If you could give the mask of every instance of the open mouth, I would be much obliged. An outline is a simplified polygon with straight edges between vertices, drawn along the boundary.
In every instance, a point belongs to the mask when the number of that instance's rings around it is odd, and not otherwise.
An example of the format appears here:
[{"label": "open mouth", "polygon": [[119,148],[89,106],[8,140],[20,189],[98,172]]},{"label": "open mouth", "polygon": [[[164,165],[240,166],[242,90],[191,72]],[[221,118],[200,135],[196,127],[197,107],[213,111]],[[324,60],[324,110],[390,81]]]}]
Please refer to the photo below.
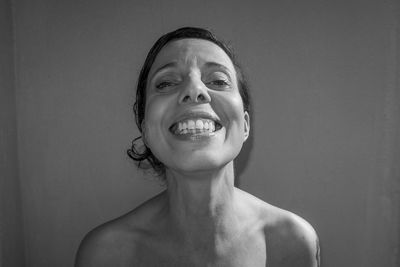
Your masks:
[{"label": "open mouth", "polygon": [[201,134],[209,134],[217,131],[221,129],[222,125],[218,122],[210,119],[198,118],[196,119],[188,119],[177,122],[173,124],[172,125],[169,129],[174,135],[180,135]]}]

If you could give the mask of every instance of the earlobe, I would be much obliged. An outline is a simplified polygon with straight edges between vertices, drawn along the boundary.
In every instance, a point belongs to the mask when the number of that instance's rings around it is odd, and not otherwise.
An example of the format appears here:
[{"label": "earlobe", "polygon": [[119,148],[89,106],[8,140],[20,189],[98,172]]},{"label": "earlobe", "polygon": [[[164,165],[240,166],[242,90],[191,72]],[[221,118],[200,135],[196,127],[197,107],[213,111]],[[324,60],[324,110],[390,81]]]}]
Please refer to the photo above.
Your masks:
[{"label": "earlobe", "polygon": [[244,113],[244,140],[242,141],[246,141],[248,138],[250,134],[250,117],[248,112],[246,110]]}]

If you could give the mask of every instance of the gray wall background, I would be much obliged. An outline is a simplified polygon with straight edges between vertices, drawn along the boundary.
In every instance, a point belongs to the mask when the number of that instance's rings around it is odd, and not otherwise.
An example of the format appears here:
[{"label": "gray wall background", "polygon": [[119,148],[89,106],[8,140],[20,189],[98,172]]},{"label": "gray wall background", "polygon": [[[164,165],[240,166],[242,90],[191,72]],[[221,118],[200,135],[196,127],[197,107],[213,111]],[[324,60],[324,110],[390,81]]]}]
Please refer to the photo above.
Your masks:
[{"label": "gray wall background", "polygon": [[0,267],[13,266],[24,266],[24,256],[23,233],[20,189],[18,171],[17,148],[16,110],[15,87],[14,54],[14,47],[12,17],[10,1],[1,0],[0,3]]},{"label": "gray wall background", "polygon": [[138,135],[131,109],[138,72],[150,46],[162,33],[187,25],[208,27],[233,45],[250,81],[253,104],[252,138],[246,147],[247,162],[242,156],[240,185],[243,189],[270,203],[304,216],[316,228],[321,240],[323,266],[399,267],[400,223],[400,166],[399,26],[399,4],[397,0],[345,1],[185,1],[136,1],[120,0],[56,1],[0,0],[1,55],[0,104],[1,221],[0,266],[72,266],[77,247],[84,234],[95,226],[128,211],[162,189],[157,181],[137,170],[125,153],[132,139]]}]

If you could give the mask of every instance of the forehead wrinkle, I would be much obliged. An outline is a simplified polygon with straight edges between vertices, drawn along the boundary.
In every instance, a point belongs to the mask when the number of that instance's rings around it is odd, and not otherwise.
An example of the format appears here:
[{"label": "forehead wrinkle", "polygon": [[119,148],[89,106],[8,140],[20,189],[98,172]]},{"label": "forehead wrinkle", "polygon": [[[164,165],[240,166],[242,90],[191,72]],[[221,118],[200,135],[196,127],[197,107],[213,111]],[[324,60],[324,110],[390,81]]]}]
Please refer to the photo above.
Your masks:
[{"label": "forehead wrinkle", "polygon": [[197,54],[196,55],[197,50],[192,48],[193,47],[185,47],[183,51],[179,53],[179,57],[178,61],[180,64],[181,62],[180,67],[182,67],[187,71],[184,71],[190,74],[197,69],[200,69],[200,67],[198,63],[199,62]]},{"label": "forehead wrinkle", "polygon": [[192,53],[186,53],[184,58],[183,61],[184,66],[186,66],[190,69],[192,69],[196,67],[198,67],[198,60],[196,55]]},{"label": "forehead wrinkle", "polygon": [[[164,61],[161,67],[157,68],[157,71],[152,71],[148,78],[152,78],[160,69],[164,69],[163,66],[175,68],[183,67],[185,70],[189,70],[197,68],[201,70],[210,66],[209,62],[217,63],[213,66],[219,65],[224,67],[234,73],[236,72],[232,61],[226,53],[217,45],[206,40],[188,38],[175,41],[169,43],[162,49],[157,57],[160,58],[160,57],[168,60],[161,60],[160,64]],[[207,45],[205,46],[198,45],[204,42],[215,48],[214,52],[209,53],[207,50]]]}]

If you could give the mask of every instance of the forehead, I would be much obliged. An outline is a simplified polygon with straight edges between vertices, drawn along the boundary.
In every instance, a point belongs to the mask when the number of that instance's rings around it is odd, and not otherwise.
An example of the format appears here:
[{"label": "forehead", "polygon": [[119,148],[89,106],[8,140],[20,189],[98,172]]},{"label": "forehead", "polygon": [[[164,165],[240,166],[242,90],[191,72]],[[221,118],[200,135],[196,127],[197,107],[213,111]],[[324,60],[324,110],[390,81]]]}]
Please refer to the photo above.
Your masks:
[{"label": "forehead", "polygon": [[234,67],[232,61],[222,48],[215,44],[210,41],[205,40],[201,39],[181,39],[179,40],[173,41],[164,46],[159,53],[156,58],[151,69],[150,74],[154,72],[158,67],[171,63],[177,63],[178,65],[189,66],[194,64],[200,66],[200,67],[206,63],[213,62],[224,66],[234,72]]}]

